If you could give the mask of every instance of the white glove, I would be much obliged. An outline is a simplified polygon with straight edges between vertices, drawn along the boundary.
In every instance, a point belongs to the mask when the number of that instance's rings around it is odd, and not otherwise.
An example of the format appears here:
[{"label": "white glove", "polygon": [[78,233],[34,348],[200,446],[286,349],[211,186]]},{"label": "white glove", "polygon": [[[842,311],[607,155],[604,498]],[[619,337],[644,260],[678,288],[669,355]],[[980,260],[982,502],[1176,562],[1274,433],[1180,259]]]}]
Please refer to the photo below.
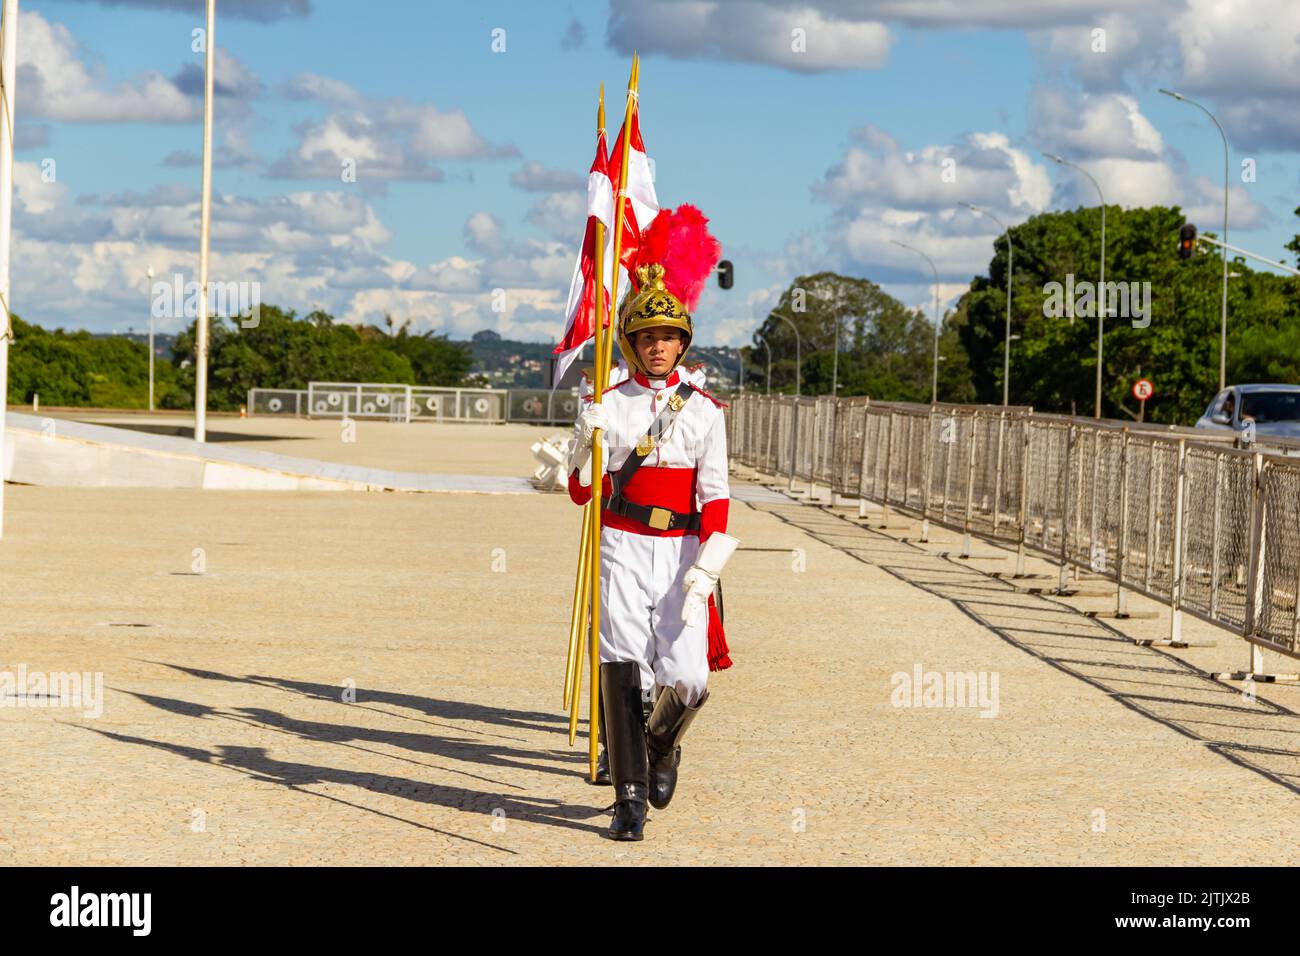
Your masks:
[{"label": "white glove", "polygon": [[682,610],[682,621],[695,626],[707,607],[707,602],[714,589],[723,568],[738,546],[739,540],[722,532],[712,533],[698,553],[696,563],[688,569],[683,579],[683,589],[685,593]]},{"label": "white glove", "polygon": [[578,481],[581,486],[588,488],[591,484],[591,451],[594,430],[600,427],[601,431],[608,429],[608,411],[603,405],[591,403],[584,409],[575,423],[575,431],[571,446],[567,468],[568,472],[578,471]]},{"label": "white glove", "polygon": [[593,433],[596,429],[607,430],[609,422],[608,410],[601,404],[592,402],[581,413],[577,422],[579,430],[579,446],[590,447],[593,440]]},{"label": "white glove", "polygon": [[692,626],[696,625],[706,609],[709,597],[716,587],[717,577],[695,565],[686,571],[683,581],[683,588],[686,593],[682,609],[682,620]]}]

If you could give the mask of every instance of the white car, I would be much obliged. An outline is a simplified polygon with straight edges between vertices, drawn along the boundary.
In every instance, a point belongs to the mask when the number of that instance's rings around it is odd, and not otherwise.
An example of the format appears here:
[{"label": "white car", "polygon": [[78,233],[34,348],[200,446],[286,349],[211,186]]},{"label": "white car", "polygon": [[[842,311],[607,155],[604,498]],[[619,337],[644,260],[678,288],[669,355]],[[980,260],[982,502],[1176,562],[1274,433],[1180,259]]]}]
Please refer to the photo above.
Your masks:
[{"label": "white car", "polygon": [[1196,424],[1197,428],[1240,432],[1248,420],[1253,420],[1257,439],[1268,436],[1300,439],[1300,386],[1279,384],[1246,384],[1231,386],[1218,394]]}]

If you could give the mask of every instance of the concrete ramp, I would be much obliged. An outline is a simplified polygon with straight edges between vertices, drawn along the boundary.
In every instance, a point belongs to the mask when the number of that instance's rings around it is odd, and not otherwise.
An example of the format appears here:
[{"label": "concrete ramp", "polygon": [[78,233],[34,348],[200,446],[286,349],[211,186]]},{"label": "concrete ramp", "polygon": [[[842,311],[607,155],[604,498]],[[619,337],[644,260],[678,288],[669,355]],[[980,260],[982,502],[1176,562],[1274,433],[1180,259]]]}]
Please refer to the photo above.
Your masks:
[{"label": "concrete ramp", "polygon": [[184,438],[59,419],[38,417],[9,411],[7,417],[3,466],[3,480],[31,485],[81,487],[203,488],[216,490],[379,491],[510,494],[533,494],[537,491],[526,478],[402,472],[281,455],[244,448],[228,448]]}]

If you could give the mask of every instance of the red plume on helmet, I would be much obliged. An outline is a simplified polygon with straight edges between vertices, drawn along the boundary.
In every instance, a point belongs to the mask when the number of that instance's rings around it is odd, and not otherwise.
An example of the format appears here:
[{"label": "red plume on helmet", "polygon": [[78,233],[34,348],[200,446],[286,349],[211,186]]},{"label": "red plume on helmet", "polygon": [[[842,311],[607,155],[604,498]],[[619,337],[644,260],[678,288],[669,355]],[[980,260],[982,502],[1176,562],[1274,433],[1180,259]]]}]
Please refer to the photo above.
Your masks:
[{"label": "red plume on helmet", "polygon": [[665,269],[664,282],[666,289],[681,302],[688,311],[693,311],[706,284],[721,257],[721,244],[708,230],[708,219],[694,205],[680,204],[676,210],[662,209],[642,234],[637,259],[637,266],[658,263]]}]

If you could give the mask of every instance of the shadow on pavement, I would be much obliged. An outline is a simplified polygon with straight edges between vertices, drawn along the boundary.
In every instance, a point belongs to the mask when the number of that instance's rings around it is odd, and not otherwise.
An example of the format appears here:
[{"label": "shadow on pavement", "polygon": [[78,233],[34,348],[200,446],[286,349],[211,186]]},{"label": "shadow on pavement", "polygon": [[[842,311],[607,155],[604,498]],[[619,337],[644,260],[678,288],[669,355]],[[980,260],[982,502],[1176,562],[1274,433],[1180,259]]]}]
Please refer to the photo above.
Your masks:
[{"label": "shadow on pavement", "polygon": [[936,555],[915,544],[857,524],[850,517],[824,507],[793,503],[786,505],[747,505],[771,515],[821,542],[953,605],[974,621],[1012,645],[1099,690],[1126,707],[1210,748],[1214,753],[1300,795],[1300,752],[1294,748],[1300,733],[1300,714],[1258,696],[1251,703],[1237,690],[1175,656],[1155,648],[1139,646],[1120,630],[1049,595],[1027,593],[1008,581],[983,572],[953,557]]}]

